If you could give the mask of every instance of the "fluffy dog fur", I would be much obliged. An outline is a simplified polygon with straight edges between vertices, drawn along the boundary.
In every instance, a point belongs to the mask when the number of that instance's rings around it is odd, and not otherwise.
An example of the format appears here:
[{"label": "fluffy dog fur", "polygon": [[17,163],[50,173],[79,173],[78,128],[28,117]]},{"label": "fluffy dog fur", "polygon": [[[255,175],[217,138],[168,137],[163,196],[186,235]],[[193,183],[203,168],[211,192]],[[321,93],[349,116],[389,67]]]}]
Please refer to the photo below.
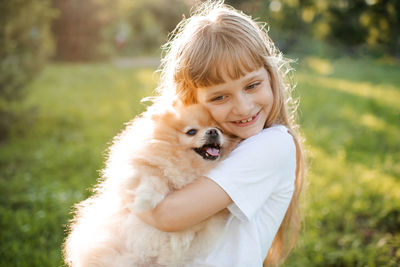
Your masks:
[{"label": "fluffy dog fur", "polygon": [[[194,257],[207,252],[217,241],[230,214],[225,210],[205,221],[187,230],[171,233],[160,231],[144,223],[135,216],[135,212],[153,209],[169,192],[180,188],[203,175],[217,164],[221,157],[230,152],[237,143],[236,139],[223,136],[206,110],[199,105],[186,107],[176,104],[173,108],[165,109],[153,105],[143,114],[130,122],[122,133],[115,138],[109,154],[102,180],[96,189],[95,195],[76,206],[76,212],[64,248],[65,260],[68,265],[76,267],[99,266],[125,267],[130,266],[181,266]],[[201,147],[208,142],[216,142],[217,138],[221,143],[221,155],[214,160],[206,159],[192,149]],[[198,131],[194,136],[193,131],[189,132],[192,128]],[[210,139],[210,129],[214,137]],[[210,154],[216,154],[213,149]]]}]

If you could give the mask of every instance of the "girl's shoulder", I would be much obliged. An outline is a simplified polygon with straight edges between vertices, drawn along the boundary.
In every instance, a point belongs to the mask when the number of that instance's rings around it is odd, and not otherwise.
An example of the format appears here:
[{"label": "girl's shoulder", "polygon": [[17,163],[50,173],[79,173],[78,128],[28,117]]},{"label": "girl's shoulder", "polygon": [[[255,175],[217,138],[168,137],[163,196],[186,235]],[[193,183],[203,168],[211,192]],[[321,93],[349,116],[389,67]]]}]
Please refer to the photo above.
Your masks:
[{"label": "girl's shoulder", "polygon": [[287,126],[286,126],[282,124],[273,124],[273,125],[267,128],[265,128],[258,134],[256,135],[264,135],[268,134],[273,135],[275,132],[275,134],[280,133],[284,135],[290,135]]},{"label": "girl's shoulder", "polygon": [[[274,125],[265,129],[264,129],[259,133],[244,140],[240,143],[222,163],[220,168],[225,170],[223,171],[231,170],[239,175],[246,175],[251,169],[251,173],[261,173],[265,174],[265,170],[276,173],[289,170],[296,166],[296,148],[294,140],[287,127],[283,125]],[[225,165],[230,167],[228,168],[224,168]]]}]

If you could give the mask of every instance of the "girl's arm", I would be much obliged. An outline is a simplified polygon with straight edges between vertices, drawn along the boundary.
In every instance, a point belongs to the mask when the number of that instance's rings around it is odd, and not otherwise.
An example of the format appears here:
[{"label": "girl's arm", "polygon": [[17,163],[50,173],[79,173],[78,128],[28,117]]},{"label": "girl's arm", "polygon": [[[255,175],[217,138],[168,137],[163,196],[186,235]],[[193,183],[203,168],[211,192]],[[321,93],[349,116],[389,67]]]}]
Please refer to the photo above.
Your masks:
[{"label": "girl's arm", "polygon": [[216,183],[212,180],[206,177],[201,177],[190,184],[179,190],[170,193],[155,209],[137,214],[140,219],[146,223],[164,232],[171,232],[180,231],[199,223],[225,208],[232,203],[232,200],[226,192]]}]

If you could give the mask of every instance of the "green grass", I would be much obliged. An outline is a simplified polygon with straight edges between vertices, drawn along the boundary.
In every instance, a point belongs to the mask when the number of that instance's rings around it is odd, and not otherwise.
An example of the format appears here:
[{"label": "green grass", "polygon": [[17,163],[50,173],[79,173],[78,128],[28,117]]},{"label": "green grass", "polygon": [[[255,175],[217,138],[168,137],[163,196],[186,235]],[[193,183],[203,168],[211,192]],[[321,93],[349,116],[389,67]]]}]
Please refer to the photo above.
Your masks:
[{"label": "green grass", "polygon": [[17,126],[13,137],[7,143],[1,144],[0,163],[1,172],[0,187],[0,227],[1,231],[0,242],[0,266],[61,266],[60,246],[63,240],[65,225],[70,217],[69,213],[73,204],[85,198],[90,194],[89,187],[95,184],[99,169],[103,166],[104,152],[112,137],[118,133],[126,122],[145,107],[139,103],[141,98],[151,93],[156,84],[152,80],[152,69],[121,69],[108,65],[52,65],[47,67],[40,77],[28,88],[30,93],[25,105],[29,107],[36,106],[24,121],[26,124]]},{"label": "green grass", "polygon": [[[299,111],[309,157],[308,189],[304,195],[303,202],[305,222],[298,245],[284,266],[397,266],[400,262],[400,72],[399,65],[363,60],[344,59],[328,61],[317,58],[300,59],[295,77],[298,83],[297,93],[301,98]],[[72,205],[90,195],[89,188],[96,183],[98,172],[103,166],[105,151],[113,136],[121,130],[125,122],[145,108],[138,100],[152,93],[157,76],[152,75],[153,69],[131,68],[119,68],[109,64],[50,64],[28,88],[29,95],[21,107],[29,111],[14,129],[11,138],[0,145],[0,266],[62,266],[61,246]]]},{"label": "green grass", "polygon": [[331,62],[325,60],[309,58],[303,61],[298,76],[298,93],[301,98],[300,112],[301,122],[306,139],[309,152],[309,172],[308,179],[309,187],[304,199],[305,224],[298,247],[288,261],[288,266],[398,266],[400,262],[400,95],[400,67],[364,60],[355,60],[344,59]]}]

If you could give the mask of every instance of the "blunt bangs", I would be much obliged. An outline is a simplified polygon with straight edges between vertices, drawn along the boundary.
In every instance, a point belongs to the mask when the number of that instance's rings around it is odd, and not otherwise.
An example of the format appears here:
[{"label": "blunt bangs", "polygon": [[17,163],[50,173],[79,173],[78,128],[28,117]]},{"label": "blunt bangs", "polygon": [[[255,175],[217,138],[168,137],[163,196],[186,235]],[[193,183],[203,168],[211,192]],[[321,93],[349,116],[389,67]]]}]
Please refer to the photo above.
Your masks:
[{"label": "blunt bangs", "polygon": [[244,46],[239,45],[239,43],[227,43],[225,47],[221,46],[215,48],[215,53],[210,53],[209,58],[210,62],[209,62],[205,72],[204,71],[200,77],[193,77],[196,87],[206,87],[223,83],[227,81],[227,79],[234,80],[238,79],[244,76],[248,73],[258,69],[263,65],[262,59],[248,48]]},{"label": "blunt bangs", "polygon": [[188,77],[196,88],[203,87],[208,87],[214,85],[221,84],[227,81],[227,79],[234,80],[238,79],[244,76],[249,72],[256,70],[265,65],[264,59],[261,55],[265,54],[265,49],[255,42],[249,39],[245,39],[240,35],[236,33],[227,31],[214,31],[210,28],[208,33],[202,34],[202,38],[198,41],[203,44],[197,46],[197,51],[194,51],[194,55],[186,68],[187,73],[186,77]]}]

